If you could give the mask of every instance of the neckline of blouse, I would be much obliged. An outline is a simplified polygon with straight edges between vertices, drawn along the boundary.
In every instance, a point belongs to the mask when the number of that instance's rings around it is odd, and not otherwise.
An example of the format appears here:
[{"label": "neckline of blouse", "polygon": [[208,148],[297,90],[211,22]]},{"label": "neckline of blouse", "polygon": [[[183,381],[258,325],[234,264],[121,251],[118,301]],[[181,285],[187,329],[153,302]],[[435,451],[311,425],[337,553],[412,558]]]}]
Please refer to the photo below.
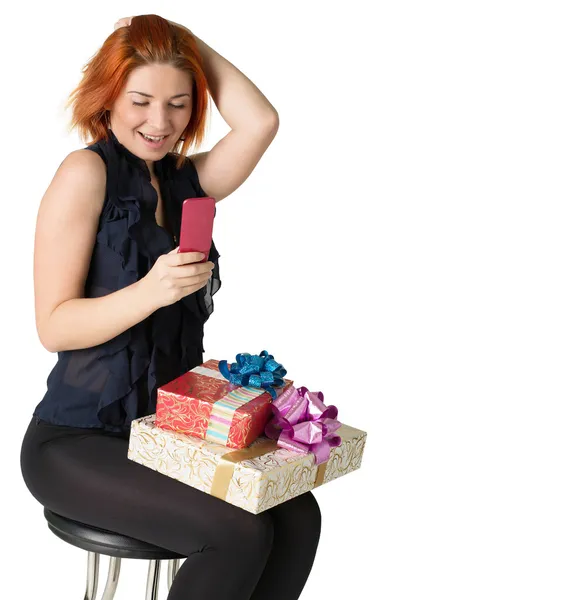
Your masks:
[{"label": "neckline of blouse", "polygon": [[[129,149],[122,144],[118,139],[111,128],[108,128],[109,137],[115,147],[128,161],[131,164],[142,171],[151,180],[151,176],[146,161],[132,153]],[[163,176],[165,164],[168,155],[167,154],[159,160],[153,162],[155,174],[159,179]]]}]

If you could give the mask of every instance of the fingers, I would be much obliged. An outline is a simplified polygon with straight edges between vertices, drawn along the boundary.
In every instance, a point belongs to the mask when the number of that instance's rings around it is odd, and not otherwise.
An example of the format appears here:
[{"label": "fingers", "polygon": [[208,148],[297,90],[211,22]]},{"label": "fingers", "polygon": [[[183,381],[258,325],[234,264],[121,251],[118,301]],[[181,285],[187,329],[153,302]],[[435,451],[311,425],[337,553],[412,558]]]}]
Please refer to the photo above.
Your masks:
[{"label": "fingers", "polygon": [[179,281],[178,285],[182,286],[180,287],[181,293],[185,296],[191,293],[193,293],[205,287],[209,281],[209,277],[204,276],[203,274],[202,278],[198,277],[189,277],[184,280]]},{"label": "fingers", "polygon": [[194,293],[206,286],[206,282],[204,283],[198,287],[198,284],[194,285],[186,286],[181,288],[183,295],[186,296],[192,293]]},{"label": "fingers", "polygon": [[121,27],[129,26],[133,17],[126,17],[128,18],[123,18],[118,20],[115,24],[114,27],[114,31]]},{"label": "fingers", "polygon": [[205,258],[205,254],[198,252],[179,252],[179,246],[167,254],[178,256],[174,264],[183,264],[199,262]]},{"label": "fingers", "polygon": [[184,279],[194,277],[202,278],[200,277],[211,277],[214,266],[214,263],[207,261],[209,262],[203,263],[197,263],[188,267],[178,269],[176,275],[173,275],[174,278],[180,279]]}]

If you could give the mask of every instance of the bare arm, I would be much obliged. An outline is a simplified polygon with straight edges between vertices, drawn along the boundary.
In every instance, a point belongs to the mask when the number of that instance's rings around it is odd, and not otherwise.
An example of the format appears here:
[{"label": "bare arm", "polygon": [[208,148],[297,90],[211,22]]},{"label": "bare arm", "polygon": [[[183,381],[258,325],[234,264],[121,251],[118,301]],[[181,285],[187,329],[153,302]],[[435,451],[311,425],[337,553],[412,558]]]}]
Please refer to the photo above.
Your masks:
[{"label": "bare arm", "polygon": [[115,337],[146,318],[154,311],[142,296],[140,289],[141,280],[127,287],[99,298],[80,298],[67,300],[58,306],[50,316],[45,334],[46,338],[45,348],[51,352],[80,349],[94,346],[105,342]]},{"label": "bare arm", "polygon": [[41,344],[51,352],[88,348],[108,341],[147,317],[155,310],[143,292],[140,281],[118,291],[99,298],[84,298],[83,293],[94,245],[98,222],[105,197],[106,177],[105,165],[98,155],[89,150],[78,150],[67,156],[60,166],[42,200],[37,217],[34,253],[34,279],[36,326]]},{"label": "bare arm", "polygon": [[278,112],[261,91],[250,79],[229,61],[192,33],[202,58],[203,70],[208,81],[209,91],[221,115],[232,130],[238,131],[255,132],[277,128],[279,120]]},{"label": "bare arm", "polygon": [[193,159],[201,185],[204,191],[218,202],[231,194],[244,183],[254,170],[276,135],[279,125],[278,113],[264,95],[248,77],[198,37],[194,36],[198,48],[202,57],[204,71],[207,78],[211,95],[221,115],[231,129],[211,150],[194,155]]}]

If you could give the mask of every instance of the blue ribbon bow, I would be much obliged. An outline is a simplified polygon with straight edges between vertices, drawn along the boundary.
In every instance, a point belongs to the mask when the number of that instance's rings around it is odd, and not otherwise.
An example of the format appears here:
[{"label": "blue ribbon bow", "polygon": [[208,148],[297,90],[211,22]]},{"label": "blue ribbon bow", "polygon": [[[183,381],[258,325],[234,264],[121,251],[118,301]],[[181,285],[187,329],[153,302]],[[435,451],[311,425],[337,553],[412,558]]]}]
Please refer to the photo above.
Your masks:
[{"label": "blue ribbon bow", "polygon": [[283,386],[285,383],[283,379],[287,372],[285,368],[274,359],[274,357],[264,350],[258,356],[247,353],[241,353],[236,356],[236,362],[231,365],[230,370],[226,360],[219,361],[219,369],[222,375],[233,384],[239,386],[261,388],[268,392],[275,401],[278,392],[273,388]]}]

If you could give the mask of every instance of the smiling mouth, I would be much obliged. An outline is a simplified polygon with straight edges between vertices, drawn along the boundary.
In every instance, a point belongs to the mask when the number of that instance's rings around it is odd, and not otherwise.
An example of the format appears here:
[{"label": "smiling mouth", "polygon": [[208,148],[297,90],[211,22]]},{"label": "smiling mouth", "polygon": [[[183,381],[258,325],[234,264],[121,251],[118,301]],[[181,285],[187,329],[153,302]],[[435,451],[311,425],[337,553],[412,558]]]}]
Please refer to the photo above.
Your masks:
[{"label": "smiling mouth", "polygon": [[168,136],[155,137],[151,137],[146,135],[140,131],[137,132],[145,139],[152,142],[160,142],[167,138]]}]

